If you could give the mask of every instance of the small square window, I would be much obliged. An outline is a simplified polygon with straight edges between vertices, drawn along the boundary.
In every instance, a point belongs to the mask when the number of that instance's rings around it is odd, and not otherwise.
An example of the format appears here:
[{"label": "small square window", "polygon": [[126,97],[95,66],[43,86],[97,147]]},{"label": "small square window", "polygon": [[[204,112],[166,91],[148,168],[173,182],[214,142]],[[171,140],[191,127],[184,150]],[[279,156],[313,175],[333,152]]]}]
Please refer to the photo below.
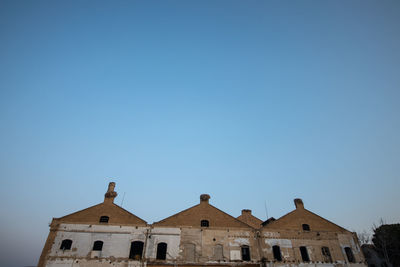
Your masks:
[{"label": "small square window", "polygon": [[102,223],[108,223],[109,219],[109,217],[107,216],[101,216],[99,222]]},{"label": "small square window", "polygon": [[201,223],[201,227],[209,227],[209,221],[207,220],[202,220]]}]

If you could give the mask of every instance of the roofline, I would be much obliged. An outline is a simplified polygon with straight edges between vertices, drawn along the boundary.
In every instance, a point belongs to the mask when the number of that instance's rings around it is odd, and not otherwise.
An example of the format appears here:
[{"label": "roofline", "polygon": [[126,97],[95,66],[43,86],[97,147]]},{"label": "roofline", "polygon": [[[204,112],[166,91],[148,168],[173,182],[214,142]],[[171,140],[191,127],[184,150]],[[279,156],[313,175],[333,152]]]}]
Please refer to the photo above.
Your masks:
[{"label": "roofline", "polygon": [[262,225],[263,221],[256,217],[252,215],[249,215],[261,222],[259,224],[260,227],[258,228],[256,228],[245,222],[240,220],[239,217],[243,216],[241,215],[237,217],[236,218],[236,219],[250,226],[255,229],[260,229]]},{"label": "roofline", "polygon": [[[248,224],[241,221],[229,214],[208,203],[207,204],[220,212],[221,212],[226,215],[230,217],[241,224],[244,224],[244,227],[248,228],[249,227],[253,229],[258,229],[248,225]],[[168,217],[157,222],[153,222],[152,226],[153,225],[156,225],[165,221],[171,218],[187,211],[190,209],[194,208],[200,205],[200,203],[198,204],[193,206],[179,212]],[[184,226],[183,224],[182,226]]]},{"label": "roofline", "polygon": [[[66,217],[82,212],[87,210],[104,204],[104,202],[97,204],[81,210],[77,211],[61,217],[59,218],[55,218],[53,219],[60,220],[61,220],[65,218]],[[125,209],[114,203],[111,203],[111,204],[129,214],[133,216],[141,221],[145,224],[148,225],[147,222],[136,215],[130,212]]]},{"label": "roofline", "polygon": [[192,208],[199,206],[201,204],[197,204],[193,206],[181,211],[176,213],[161,220],[160,221],[154,222],[153,222],[152,226],[153,225],[164,222],[166,220],[177,215],[186,211]]},{"label": "roofline", "polygon": [[[319,215],[312,212],[307,209],[304,208],[304,210],[320,218],[325,221],[326,221],[330,223],[347,232],[352,233],[352,232],[334,223],[329,220],[324,218]],[[268,228],[266,227],[274,224],[285,217],[297,211],[297,209],[295,209],[288,213],[273,221],[261,227],[264,228]]]}]

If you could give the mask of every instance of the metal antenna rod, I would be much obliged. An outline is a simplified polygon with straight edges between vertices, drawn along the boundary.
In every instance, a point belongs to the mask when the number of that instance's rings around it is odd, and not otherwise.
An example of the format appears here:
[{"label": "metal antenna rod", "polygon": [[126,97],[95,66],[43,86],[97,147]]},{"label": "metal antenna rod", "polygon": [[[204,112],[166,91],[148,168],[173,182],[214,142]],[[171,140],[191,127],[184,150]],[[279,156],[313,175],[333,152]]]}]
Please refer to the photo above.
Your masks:
[{"label": "metal antenna rod", "polygon": [[121,203],[120,207],[121,205],[121,208],[124,200],[126,191],[125,193],[124,191],[123,197]]}]

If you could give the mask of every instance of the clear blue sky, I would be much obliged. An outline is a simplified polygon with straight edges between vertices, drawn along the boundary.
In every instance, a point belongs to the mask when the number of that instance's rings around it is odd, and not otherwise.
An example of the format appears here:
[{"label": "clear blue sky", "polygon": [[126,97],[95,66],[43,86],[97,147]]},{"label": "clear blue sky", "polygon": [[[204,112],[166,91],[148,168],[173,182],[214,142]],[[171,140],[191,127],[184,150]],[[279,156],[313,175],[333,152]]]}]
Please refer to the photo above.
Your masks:
[{"label": "clear blue sky", "polygon": [[0,197],[0,265],[14,267],[36,264],[48,233],[48,225],[52,217],[59,217],[101,202],[109,181],[116,181],[119,205],[126,191],[123,207],[150,223],[159,220],[198,203],[200,193],[210,193],[212,204],[237,217],[241,209],[248,208],[261,219],[266,219],[264,203],[267,202],[269,215],[277,218],[292,210],[294,197],[302,198],[307,208],[352,231],[368,230],[382,218],[388,223],[399,222],[400,182],[400,1],[392,1],[74,1],[2,1],[0,6],[0,175],[2,190]]}]

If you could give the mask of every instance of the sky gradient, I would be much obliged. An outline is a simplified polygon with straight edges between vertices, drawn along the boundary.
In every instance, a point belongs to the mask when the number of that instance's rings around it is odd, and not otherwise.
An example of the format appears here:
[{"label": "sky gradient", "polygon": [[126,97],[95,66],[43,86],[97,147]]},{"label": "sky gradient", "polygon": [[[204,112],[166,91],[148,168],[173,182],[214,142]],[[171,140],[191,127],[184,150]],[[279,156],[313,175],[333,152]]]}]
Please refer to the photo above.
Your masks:
[{"label": "sky gradient", "polygon": [[210,203],[236,217],[242,209],[250,209],[262,220],[266,219],[265,202],[269,215],[277,218],[294,209],[293,198],[302,197],[306,208],[352,231],[368,230],[382,218],[388,223],[399,222],[400,182],[400,1],[142,1],[1,1],[0,5],[0,175],[2,190],[0,197],[0,266],[21,266],[36,265],[49,230],[48,224],[53,217],[59,217],[101,202],[109,181],[116,181],[117,204],[121,204],[124,195],[123,207],[150,223],[157,221],[198,203],[200,193],[211,194]]}]

